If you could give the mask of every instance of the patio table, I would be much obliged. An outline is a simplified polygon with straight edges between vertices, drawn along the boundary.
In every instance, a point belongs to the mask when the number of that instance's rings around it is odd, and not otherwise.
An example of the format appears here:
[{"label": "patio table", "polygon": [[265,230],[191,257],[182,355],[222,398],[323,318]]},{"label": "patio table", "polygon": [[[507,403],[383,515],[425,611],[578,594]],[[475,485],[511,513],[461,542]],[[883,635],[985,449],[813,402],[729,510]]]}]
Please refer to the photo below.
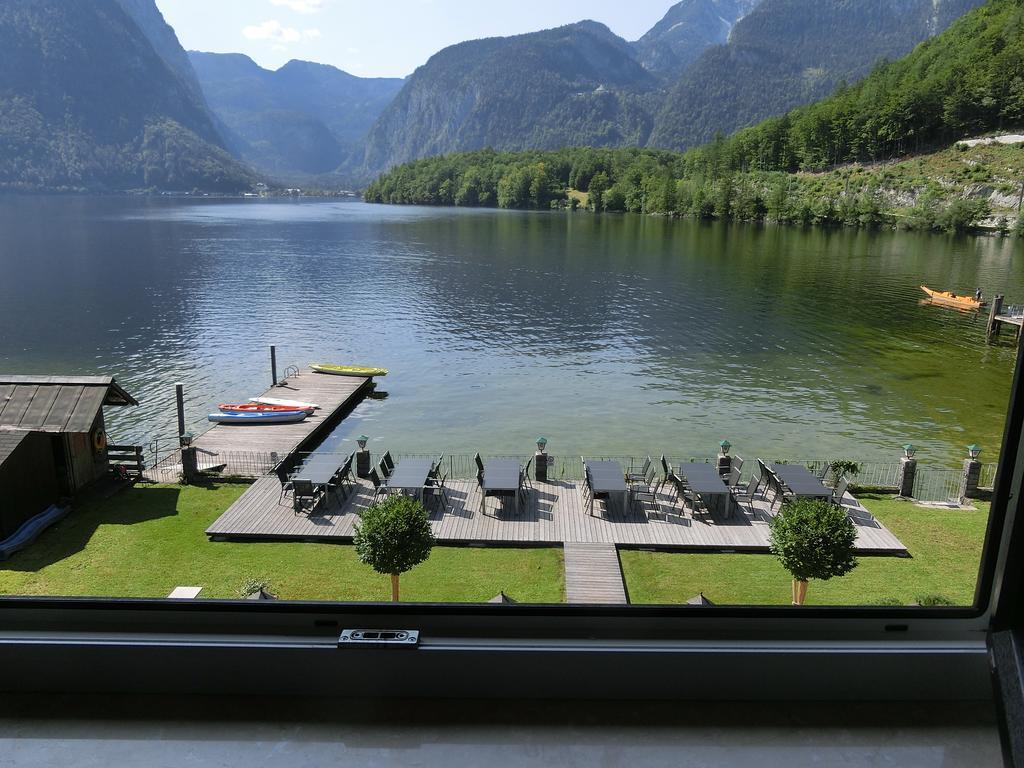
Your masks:
[{"label": "patio table", "polygon": [[387,487],[392,490],[399,490],[406,494],[410,492],[422,501],[423,497],[423,489],[426,484],[428,476],[433,469],[434,463],[432,459],[405,458],[399,461],[387,482]]},{"label": "patio table", "polygon": [[481,503],[482,510],[486,511],[486,497],[491,496],[503,496],[514,495],[517,515],[520,510],[519,496],[521,467],[518,461],[514,459],[492,459],[484,462],[484,469],[482,486],[483,490]]},{"label": "patio table", "polygon": [[588,461],[587,466],[590,471],[592,487],[595,495],[604,494],[610,497],[613,494],[617,494],[621,497],[623,511],[627,506],[627,498],[629,491],[621,465],[617,461],[605,460],[598,461]]},{"label": "patio table", "polygon": [[727,518],[731,516],[733,507],[729,489],[725,481],[719,473],[717,467],[710,463],[681,463],[676,469],[677,473],[684,479],[691,490],[700,495],[710,509],[714,505],[714,511],[723,512]]},{"label": "patio table", "polygon": [[830,498],[832,493],[806,466],[794,464],[777,464],[770,466],[785,486],[796,498]]}]

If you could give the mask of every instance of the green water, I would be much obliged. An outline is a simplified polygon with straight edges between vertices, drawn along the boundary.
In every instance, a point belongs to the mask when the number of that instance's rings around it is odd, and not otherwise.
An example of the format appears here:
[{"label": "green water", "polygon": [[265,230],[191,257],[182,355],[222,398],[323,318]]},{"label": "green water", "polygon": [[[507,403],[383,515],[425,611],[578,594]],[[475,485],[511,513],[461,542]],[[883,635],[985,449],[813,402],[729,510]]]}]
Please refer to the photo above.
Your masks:
[{"label": "green water", "polygon": [[832,231],[665,220],[651,217],[385,207],[352,202],[178,201],[107,198],[0,198],[0,369],[21,373],[111,373],[142,401],[140,408],[113,414],[114,437],[141,440],[174,434],[173,383],[185,383],[190,423],[198,428],[218,402],[252,397],[268,384],[267,345],[278,344],[281,365],[319,360],[389,366],[393,373],[380,383],[388,398],[363,403],[326,443],[344,449],[360,431],[395,452],[528,453],[537,434],[546,434],[553,454],[710,456],[724,437],[744,456],[896,459],[901,443],[914,442],[927,464],[954,466],[969,442],[981,443],[991,459],[1000,440],[1015,353],[1014,344],[985,345],[985,316],[921,305],[919,285],[1007,294],[1008,300],[1024,300],[1024,263],[1016,240],[884,232]]}]

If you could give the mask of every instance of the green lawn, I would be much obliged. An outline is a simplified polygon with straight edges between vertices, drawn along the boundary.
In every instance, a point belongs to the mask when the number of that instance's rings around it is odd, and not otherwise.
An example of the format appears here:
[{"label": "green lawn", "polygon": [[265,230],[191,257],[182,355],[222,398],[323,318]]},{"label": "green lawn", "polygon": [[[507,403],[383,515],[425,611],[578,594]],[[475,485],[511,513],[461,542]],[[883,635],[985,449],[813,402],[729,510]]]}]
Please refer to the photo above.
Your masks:
[{"label": "green lawn", "polygon": [[[977,503],[977,511],[925,508],[887,496],[861,496],[861,501],[908,547],[911,558],[862,557],[854,571],[844,577],[824,582],[811,581],[807,594],[807,604],[878,604],[894,598],[902,603],[913,603],[918,596],[940,594],[960,605],[971,604],[988,516],[988,504]],[[701,591],[713,602],[725,604],[788,604],[791,599],[791,579],[771,555],[661,553],[620,550],[620,558],[631,603],[680,603]]]},{"label": "green lawn", "polygon": [[[243,492],[246,486],[227,484],[211,486],[139,486],[124,490],[110,499],[88,502],[46,532],[32,546],[0,564],[0,594],[19,595],[163,597],[178,585],[203,586],[202,598],[237,598],[240,587],[249,578],[266,579],[277,596],[287,599],[365,601],[390,600],[390,581],[359,562],[352,546],[304,543],[247,543],[209,542],[203,530]],[[401,578],[403,601],[483,602],[502,590],[520,602],[550,603],[565,599],[561,549],[492,549],[436,547],[428,560]]]}]

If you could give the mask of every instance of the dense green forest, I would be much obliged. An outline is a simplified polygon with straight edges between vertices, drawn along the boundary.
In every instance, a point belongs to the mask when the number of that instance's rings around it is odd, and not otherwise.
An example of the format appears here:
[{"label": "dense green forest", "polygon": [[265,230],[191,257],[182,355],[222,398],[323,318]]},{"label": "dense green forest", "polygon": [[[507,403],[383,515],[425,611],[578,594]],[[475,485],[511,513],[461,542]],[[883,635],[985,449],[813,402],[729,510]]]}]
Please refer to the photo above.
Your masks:
[{"label": "dense green forest", "polygon": [[1024,1],[991,0],[897,62],[883,63],[857,85],[840,87],[833,96],[684,153],[631,149],[570,148],[556,151],[498,152],[488,150],[424,159],[394,168],[367,187],[366,200],[376,202],[517,208],[588,207],[596,211],[623,211],[708,217],[857,224],[902,223],[911,226],[950,229],[969,228],[991,213],[994,199],[997,215],[1020,180],[1022,148],[982,147],[969,150],[950,149],[929,160],[894,162],[896,158],[949,145],[958,138],[1024,124]]}]

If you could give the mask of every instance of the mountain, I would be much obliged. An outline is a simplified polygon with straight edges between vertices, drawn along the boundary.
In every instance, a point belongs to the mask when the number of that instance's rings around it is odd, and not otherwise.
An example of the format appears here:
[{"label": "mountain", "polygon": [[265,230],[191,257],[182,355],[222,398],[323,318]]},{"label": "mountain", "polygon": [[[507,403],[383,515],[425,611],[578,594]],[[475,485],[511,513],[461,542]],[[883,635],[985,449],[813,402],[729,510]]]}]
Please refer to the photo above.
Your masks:
[{"label": "mountain", "polygon": [[368,133],[362,158],[362,171],[370,175],[397,163],[432,154],[490,146],[503,149],[560,147],[567,144],[612,145],[635,144],[644,141],[650,126],[651,95],[658,81],[636,61],[631,46],[600,23],[586,21],[554,29],[510,37],[463,42],[440,51],[414,72]]},{"label": "mountain", "polygon": [[143,33],[155,51],[169,68],[177,75],[183,84],[199,103],[206,105],[200,85],[187,54],[181,45],[173,29],[166,21],[153,0],[116,0]]},{"label": "mountain", "polygon": [[1016,221],[1015,232],[1024,238],[1024,219],[1017,210],[1024,159],[1020,143],[957,142],[964,137],[997,132],[1019,133],[1024,124],[1024,3],[1020,0],[989,0],[898,61],[880,64],[864,79],[826,98],[683,153],[662,150],[587,148],[501,153],[488,150],[421,159],[392,169],[370,185],[365,198],[372,202],[539,208],[587,206],[596,211],[625,211],[710,218],[875,226],[962,231],[981,225],[1005,231]]},{"label": "mountain", "polygon": [[292,60],[276,71],[264,69],[242,54],[216,54],[191,51],[188,55],[210,108],[228,129],[231,143],[239,156],[264,171],[280,175],[323,174],[336,170],[402,86],[404,80],[392,78],[359,78],[332,66]]},{"label": "mountain", "polygon": [[0,48],[4,60],[0,72],[0,187],[22,189],[125,189],[134,188],[236,190],[249,187],[254,177],[226,153],[212,118],[183,79],[165,62],[139,26],[117,0],[92,0],[82,3],[59,0],[5,0],[0,6]]},{"label": "mountain", "polygon": [[727,43],[707,49],[675,82],[657,115],[647,146],[680,149],[708,142],[717,133],[726,133],[828,95],[842,82],[864,77],[880,59],[899,58],[984,0],[765,0],[735,25]]},{"label": "mountain", "polygon": [[678,75],[709,47],[726,42],[735,24],[754,9],[761,0],[683,0],[670,8],[659,22],[633,45],[640,63],[651,72],[667,76]]}]

